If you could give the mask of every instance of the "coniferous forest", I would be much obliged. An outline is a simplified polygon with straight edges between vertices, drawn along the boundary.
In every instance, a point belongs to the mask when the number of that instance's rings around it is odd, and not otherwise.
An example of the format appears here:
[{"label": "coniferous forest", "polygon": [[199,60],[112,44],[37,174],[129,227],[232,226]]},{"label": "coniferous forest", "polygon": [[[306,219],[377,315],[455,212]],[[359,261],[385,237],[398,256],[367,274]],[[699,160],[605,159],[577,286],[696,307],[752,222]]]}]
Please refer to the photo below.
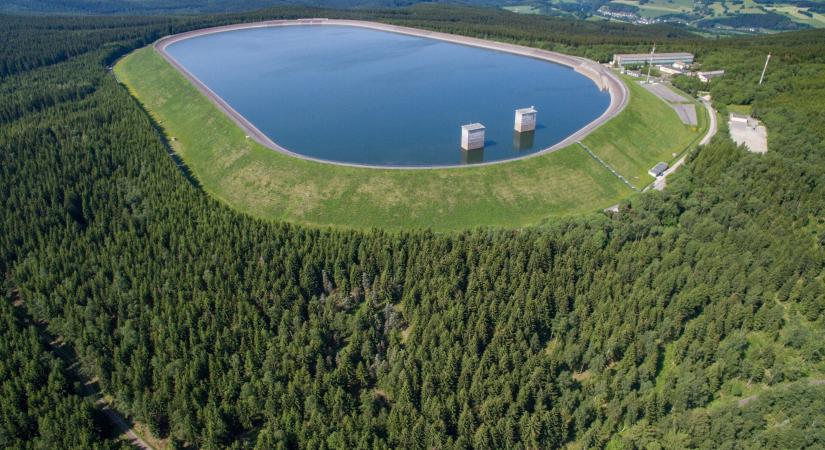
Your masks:
[{"label": "coniferous forest", "polygon": [[[776,449],[825,448],[825,32],[812,30],[753,38],[708,40],[669,27],[637,27],[514,15],[498,11],[427,5],[398,10],[356,12],[286,8],[223,16],[153,17],[0,17],[0,266],[4,297],[0,318],[0,448],[117,448],[127,445],[115,439],[93,401],[84,396],[78,373],[95,380],[112,404],[172,448],[446,448]],[[755,156],[731,143],[724,128],[709,145],[698,148],[662,192],[642,193],[621,204],[618,213],[559,220],[533,230],[478,229],[452,234],[314,229],[251,219],[210,198],[168,155],[160,129],[107,70],[117,58],[164,35],[231,22],[308,16],[365,18],[521,43],[606,60],[612,52],[642,50],[654,39],[662,49],[694,51],[705,66],[724,65],[727,74],[709,86],[717,107],[745,103],[769,127],[769,153]],[[52,350],[55,336],[72,345],[79,367],[70,367]],[[775,55],[764,85],[756,85],[766,53]]]}]

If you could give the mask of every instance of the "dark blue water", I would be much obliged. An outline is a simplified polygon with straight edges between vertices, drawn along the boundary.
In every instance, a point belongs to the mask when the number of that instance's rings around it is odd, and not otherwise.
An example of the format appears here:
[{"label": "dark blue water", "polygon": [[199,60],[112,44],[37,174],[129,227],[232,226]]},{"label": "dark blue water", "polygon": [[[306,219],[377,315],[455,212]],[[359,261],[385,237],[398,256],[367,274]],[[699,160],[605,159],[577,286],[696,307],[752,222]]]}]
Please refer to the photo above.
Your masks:
[{"label": "dark blue water", "polygon": [[[411,166],[458,164],[509,159],[534,152],[555,144],[597,118],[609,105],[609,93],[599,91],[592,81],[567,67],[525,57],[433,40],[347,26],[291,26],[230,31],[188,39],[167,47],[170,54],[274,141],[294,152],[327,160],[362,164]],[[484,151],[464,152],[460,149],[460,125],[479,121],[487,127]],[[535,133],[519,135],[513,132],[514,109],[531,106],[538,108],[538,125]]]}]

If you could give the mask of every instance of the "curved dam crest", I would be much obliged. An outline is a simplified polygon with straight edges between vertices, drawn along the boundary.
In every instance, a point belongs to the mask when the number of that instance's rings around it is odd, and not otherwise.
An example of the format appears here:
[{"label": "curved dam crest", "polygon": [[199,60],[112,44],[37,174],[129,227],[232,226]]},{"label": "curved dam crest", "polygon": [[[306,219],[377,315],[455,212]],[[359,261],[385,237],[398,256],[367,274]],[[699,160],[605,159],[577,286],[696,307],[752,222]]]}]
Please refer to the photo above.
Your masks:
[{"label": "curved dam crest", "polygon": [[[627,102],[627,88],[611,71],[592,61],[537,49],[403,27],[358,21],[317,19],[274,21],[209,28],[166,37],[154,43],[157,51],[244,130],[249,137],[274,150],[307,160],[361,167],[416,169],[439,167],[467,167],[535,156],[569,146],[621,111]],[[483,151],[463,151],[459,148],[461,125],[479,120],[488,128]],[[535,105],[539,111],[536,132],[519,133],[513,132],[513,110]]]}]

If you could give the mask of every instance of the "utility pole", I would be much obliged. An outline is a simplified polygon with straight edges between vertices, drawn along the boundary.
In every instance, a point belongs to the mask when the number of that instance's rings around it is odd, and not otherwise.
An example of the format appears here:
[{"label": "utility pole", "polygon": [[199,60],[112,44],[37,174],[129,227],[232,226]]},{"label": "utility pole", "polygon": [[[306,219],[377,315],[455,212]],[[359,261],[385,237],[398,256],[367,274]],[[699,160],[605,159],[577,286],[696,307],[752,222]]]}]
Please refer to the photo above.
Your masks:
[{"label": "utility pole", "polygon": [[761,85],[763,81],[766,71],[771,56],[770,52],[767,56],[760,79],[758,84]]},{"label": "utility pole", "polygon": [[655,44],[654,42],[650,56],[649,65],[647,75],[646,84],[650,84],[650,77],[654,54],[655,52]]}]

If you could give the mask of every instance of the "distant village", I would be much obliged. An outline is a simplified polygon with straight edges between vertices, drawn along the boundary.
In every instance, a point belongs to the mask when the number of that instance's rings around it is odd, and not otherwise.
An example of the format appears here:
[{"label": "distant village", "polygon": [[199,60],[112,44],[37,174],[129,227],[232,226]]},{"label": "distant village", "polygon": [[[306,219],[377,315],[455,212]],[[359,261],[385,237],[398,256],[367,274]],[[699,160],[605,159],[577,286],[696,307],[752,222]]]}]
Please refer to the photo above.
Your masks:
[{"label": "distant village", "polygon": [[604,5],[594,12],[596,15],[611,19],[627,22],[639,25],[647,25],[661,23],[687,23],[686,20],[674,17],[667,17],[663,18],[659,17],[646,17],[639,15],[636,11],[617,10],[612,8],[608,5]]}]

